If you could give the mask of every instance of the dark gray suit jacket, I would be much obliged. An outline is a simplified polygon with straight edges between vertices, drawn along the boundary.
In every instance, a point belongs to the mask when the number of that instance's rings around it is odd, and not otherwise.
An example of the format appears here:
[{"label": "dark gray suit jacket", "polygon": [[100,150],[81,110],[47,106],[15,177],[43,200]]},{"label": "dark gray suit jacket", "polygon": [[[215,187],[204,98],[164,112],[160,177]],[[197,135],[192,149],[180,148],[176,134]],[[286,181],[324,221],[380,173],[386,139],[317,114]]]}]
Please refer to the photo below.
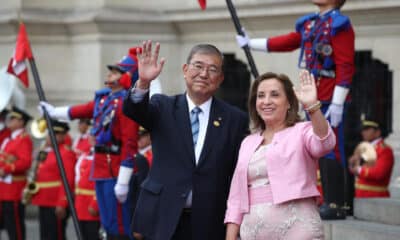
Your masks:
[{"label": "dark gray suit jacket", "polygon": [[190,190],[192,190],[192,208],[193,240],[218,240],[225,239],[225,227],[223,223],[230,183],[236,163],[241,141],[247,132],[248,126],[248,117],[244,112],[213,97],[210,112],[210,116],[204,144],[197,166],[195,162],[195,157],[187,101],[184,94],[175,96],[154,95],[149,102],[148,94],[140,103],[134,104],[129,98],[129,93],[123,104],[123,113],[149,130],[151,134],[153,155],[153,163],[147,178],[142,184],[140,193],[132,223],[132,231],[142,233],[147,239],[158,240],[170,239],[175,231],[182,210]]}]

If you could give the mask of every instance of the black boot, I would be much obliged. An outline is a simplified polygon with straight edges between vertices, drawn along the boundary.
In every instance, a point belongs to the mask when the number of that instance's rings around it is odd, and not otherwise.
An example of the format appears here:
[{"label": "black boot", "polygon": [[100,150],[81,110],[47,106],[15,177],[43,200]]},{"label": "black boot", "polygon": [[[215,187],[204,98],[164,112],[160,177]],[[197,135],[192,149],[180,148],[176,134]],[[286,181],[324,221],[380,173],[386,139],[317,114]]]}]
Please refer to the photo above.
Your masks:
[{"label": "black boot", "polygon": [[320,158],[319,163],[323,193],[324,202],[320,208],[320,215],[323,220],[346,219],[346,211],[344,208],[344,181],[343,168],[338,161],[334,159]]}]

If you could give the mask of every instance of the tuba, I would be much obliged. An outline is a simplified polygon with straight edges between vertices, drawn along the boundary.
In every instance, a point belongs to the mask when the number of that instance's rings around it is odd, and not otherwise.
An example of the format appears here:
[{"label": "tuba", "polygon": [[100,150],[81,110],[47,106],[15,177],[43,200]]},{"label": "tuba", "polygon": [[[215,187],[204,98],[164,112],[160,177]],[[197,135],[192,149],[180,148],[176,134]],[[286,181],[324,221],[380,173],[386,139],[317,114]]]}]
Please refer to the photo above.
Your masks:
[{"label": "tuba", "polygon": [[358,144],[349,160],[351,166],[359,166],[363,165],[372,166],[375,164],[377,158],[377,154],[375,148],[371,143],[364,141]]},{"label": "tuba", "polygon": [[38,168],[41,162],[45,160],[47,156],[47,152],[40,150],[36,158],[32,163],[31,167],[27,175],[27,182],[24,189],[23,188],[22,197],[22,203],[25,205],[29,204],[31,200],[33,195],[37,193],[39,191],[39,187],[36,183],[36,179]]},{"label": "tuba", "polygon": [[30,127],[30,131],[33,137],[37,139],[43,139],[47,134],[47,125],[46,121],[43,117],[38,119],[33,120]]}]

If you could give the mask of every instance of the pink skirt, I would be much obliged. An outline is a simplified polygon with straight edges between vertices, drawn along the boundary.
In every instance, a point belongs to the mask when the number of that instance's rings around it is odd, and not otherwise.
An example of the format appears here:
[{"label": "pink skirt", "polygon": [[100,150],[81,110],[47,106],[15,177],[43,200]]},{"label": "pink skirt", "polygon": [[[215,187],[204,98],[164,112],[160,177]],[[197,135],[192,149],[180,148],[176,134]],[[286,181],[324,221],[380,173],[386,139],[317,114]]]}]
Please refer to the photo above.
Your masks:
[{"label": "pink skirt", "polygon": [[255,189],[249,191],[250,208],[248,213],[244,215],[243,221],[240,227],[240,234],[241,240],[319,240],[324,239],[323,226],[318,210],[315,199],[313,198],[300,199],[278,204],[272,204],[272,196],[268,188],[263,187]]}]

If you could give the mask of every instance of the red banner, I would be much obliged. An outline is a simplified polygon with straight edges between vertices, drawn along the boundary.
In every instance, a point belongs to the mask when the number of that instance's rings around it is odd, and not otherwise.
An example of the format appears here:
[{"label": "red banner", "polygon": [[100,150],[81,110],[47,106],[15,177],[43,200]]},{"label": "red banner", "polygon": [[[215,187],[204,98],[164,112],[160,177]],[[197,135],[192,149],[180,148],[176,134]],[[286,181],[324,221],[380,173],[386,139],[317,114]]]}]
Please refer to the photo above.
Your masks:
[{"label": "red banner", "polygon": [[10,60],[7,71],[11,74],[15,75],[16,77],[20,79],[23,84],[27,87],[29,86],[28,74],[28,70],[27,65],[25,62],[26,59],[32,59],[33,57],[28,38],[25,28],[25,26],[22,22],[20,25],[19,32],[17,36],[16,44],[12,58]]}]

